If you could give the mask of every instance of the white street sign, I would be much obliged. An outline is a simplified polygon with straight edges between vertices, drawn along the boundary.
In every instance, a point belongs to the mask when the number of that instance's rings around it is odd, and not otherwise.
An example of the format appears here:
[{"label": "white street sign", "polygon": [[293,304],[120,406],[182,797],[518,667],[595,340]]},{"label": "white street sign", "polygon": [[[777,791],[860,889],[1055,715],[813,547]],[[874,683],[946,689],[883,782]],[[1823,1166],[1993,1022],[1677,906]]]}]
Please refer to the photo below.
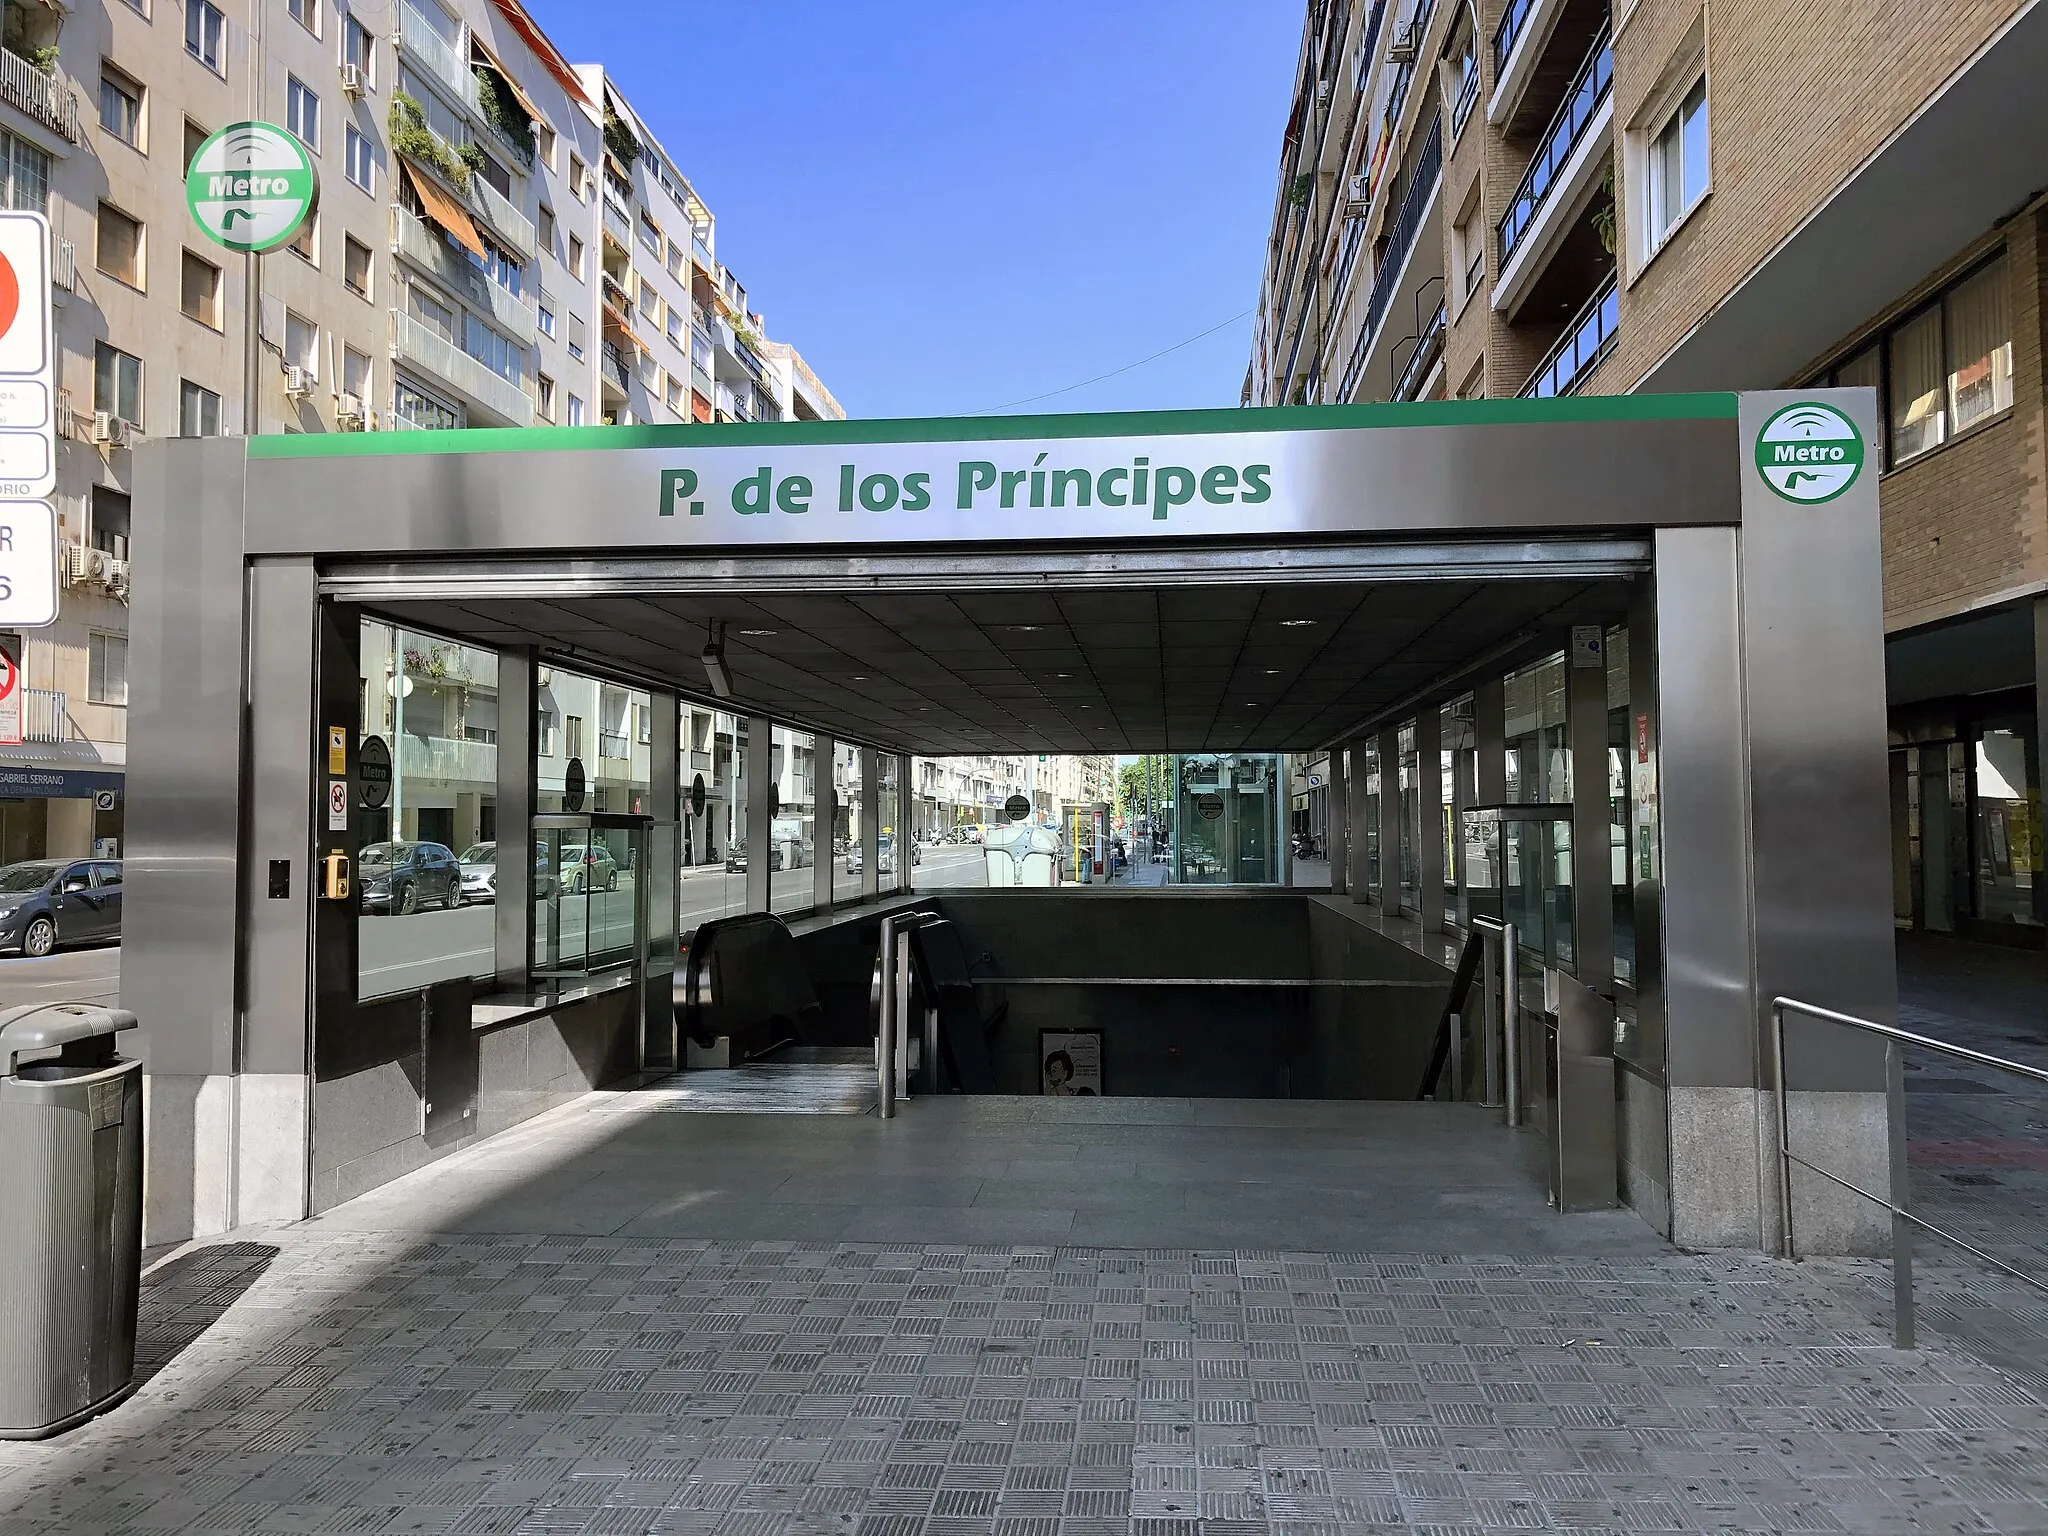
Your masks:
[{"label": "white street sign", "polygon": [[29,212],[0,212],[0,498],[42,498],[55,493],[55,430],[51,328],[50,232],[45,215]]},{"label": "white street sign", "polygon": [[17,629],[43,627],[54,623],[58,614],[58,536],[56,510],[48,501],[0,500],[0,626]]}]

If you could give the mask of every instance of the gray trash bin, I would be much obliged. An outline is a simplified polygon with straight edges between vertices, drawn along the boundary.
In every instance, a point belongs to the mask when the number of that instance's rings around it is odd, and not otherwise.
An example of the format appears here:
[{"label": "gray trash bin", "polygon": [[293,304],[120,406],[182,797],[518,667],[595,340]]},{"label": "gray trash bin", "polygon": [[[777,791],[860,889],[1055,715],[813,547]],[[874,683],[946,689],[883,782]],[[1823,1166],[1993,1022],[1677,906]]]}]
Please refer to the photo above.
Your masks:
[{"label": "gray trash bin", "polygon": [[143,1123],[141,1062],[115,1053],[115,1035],[138,1024],[131,1012],[83,1004],[43,1004],[0,1011],[0,1439],[34,1439],[56,1434],[116,1405],[132,1390],[140,1272]]}]

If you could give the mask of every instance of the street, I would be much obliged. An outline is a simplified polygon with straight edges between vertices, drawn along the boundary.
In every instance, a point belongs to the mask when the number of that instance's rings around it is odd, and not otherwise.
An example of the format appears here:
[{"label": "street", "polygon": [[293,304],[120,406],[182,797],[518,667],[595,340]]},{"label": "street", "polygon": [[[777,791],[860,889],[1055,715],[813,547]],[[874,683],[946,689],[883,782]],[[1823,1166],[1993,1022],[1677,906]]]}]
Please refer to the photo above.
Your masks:
[{"label": "street", "polygon": [[63,950],[42,959],[11,957],[0,959],[0,1008],[29,1004],[74,1001],[112,1005],[118,1001],[121,950],[118,944],[95,947]]}]

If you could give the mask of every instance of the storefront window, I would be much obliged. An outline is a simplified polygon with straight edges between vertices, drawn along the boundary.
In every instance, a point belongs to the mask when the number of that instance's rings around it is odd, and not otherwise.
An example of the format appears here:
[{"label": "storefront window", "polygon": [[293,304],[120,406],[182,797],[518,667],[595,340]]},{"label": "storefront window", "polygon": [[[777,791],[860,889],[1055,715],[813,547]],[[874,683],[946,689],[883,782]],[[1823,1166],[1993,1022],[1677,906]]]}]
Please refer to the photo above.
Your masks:
[{"label": "storefront window", "polygon": [[493,976],[495,969],[495,884],[499,702],[496,653],[365,620],[360,631],[360,717],[353,762],[358,842],[354,882],[360,911],[358,992],[365,999],[412,991],[449,978]]},{"label": "storefront window", "polygon": [[702,922],[744,911],[745,878],[734,850],[744,841],[744,802],[736,797],[736,780],[744,755],[746,721],[742,718],[685,701],[679,708],[679,776],[682,802],[679,931],[686,939]]},{"label": "storefront window", "polygon": [[2042,831],[2039,822],[2039,778],[2031,730],[1986,728],[1975,743],[1973,756],[1975,904],[1977,917],[1982,921],[2034,925],[2043,921],[2036,890],[2041,867]]},{"label": "storefront window", "polygon": [[861,748],[843,742],[835,743],[831,769],[835,804],[833,838],[833,898],[835,906],[858,901],[862,895],[865,852],[863,845],[864,810],[862,790],[863,753]]},{"label": "storefront window", "polygon": [[770,875],[770,911],[781,913],[808,911],[816,905],[813,872],[817,855],[817,768],[813,735],[778,725],[772,729],[771,767],[774,783],[771,820]]},{"label": "storefront window", "polygon": [[1420,772],[1417,753],[1417,733],[1413,723],[1400,728],[1398,735],[1399,844],[1398,857],[1400,911],[1418,911],[1420,824]]},{"label": "storefront window", "polygon": [[904,827],[900,799],[900,759],[895,753],[878,753],[877,757],[879,794],[878,889],[884,894],[900,890],[906,883],[907,866],[916,852]]}]

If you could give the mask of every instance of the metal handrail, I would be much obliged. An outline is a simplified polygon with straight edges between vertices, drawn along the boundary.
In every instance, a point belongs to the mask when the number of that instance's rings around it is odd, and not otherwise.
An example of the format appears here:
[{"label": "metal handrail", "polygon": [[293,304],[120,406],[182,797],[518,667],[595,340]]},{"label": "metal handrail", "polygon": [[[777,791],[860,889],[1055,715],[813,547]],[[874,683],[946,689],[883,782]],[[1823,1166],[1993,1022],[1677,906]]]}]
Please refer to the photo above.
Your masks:
[{"label": "metal handrail", "polygon": [[1535,0],[1511,0],[1504,10],[1493,39],[1495,74],[1497,80],[1504,74],[1507,61],[1512,54],[1535,4]]},{"label": "metal handrail", "polygon": [[[1507,1126],[1520,1127],[1523,1117],[1520,1028],[1520,957],[1518,928],[1512,923],[1477,915],[1470,920],[1470,928],[1489,944],[1483,956],[1485,972],[1483,991],[1489,1002],[1485,1043],[1487,1070],[1487,1103],[1504,1102]],[[1501,1041],[1497,1054],[1493,1041],[1494,1013],[1497,1008]],[[1496,1082],[1497,1060],[1505,1082]]]},{"label": "metal handrail", "polygon": [[1618,338],[1618,301],[1617,274],[1609,274],[1543,359],[1519,393],[1524,398],[1549,398],[1569,396],[1611,352]]},{"label": "metal handrail", "polygon": [[[1838,1186],[1886,1208],[1891,1217],[1895,1348],[1914,1348],[1914,1311],[1911,1230],[1915,1226],[1952,1244],[2007,1275],[2046,1293],[2048,1280],[2021,1270],[1913,1213],[1901,1202],[1910,1195],[1904,1104],[1903,1049],[1909,1045],[2048,1085],[2047,1071],[1901,1029],[1781,996],[1771,1004],[1778,1139],[1781,1231],[1786,1257],[1795,1257],[1791,1169],[1795,1164]],[[1886,1086],[1891,1196],[1875,1194],[1791,1152],[1785,1060],[1784,1022],[1787,1012],[1873,1035],[1886,1041]]]}]

